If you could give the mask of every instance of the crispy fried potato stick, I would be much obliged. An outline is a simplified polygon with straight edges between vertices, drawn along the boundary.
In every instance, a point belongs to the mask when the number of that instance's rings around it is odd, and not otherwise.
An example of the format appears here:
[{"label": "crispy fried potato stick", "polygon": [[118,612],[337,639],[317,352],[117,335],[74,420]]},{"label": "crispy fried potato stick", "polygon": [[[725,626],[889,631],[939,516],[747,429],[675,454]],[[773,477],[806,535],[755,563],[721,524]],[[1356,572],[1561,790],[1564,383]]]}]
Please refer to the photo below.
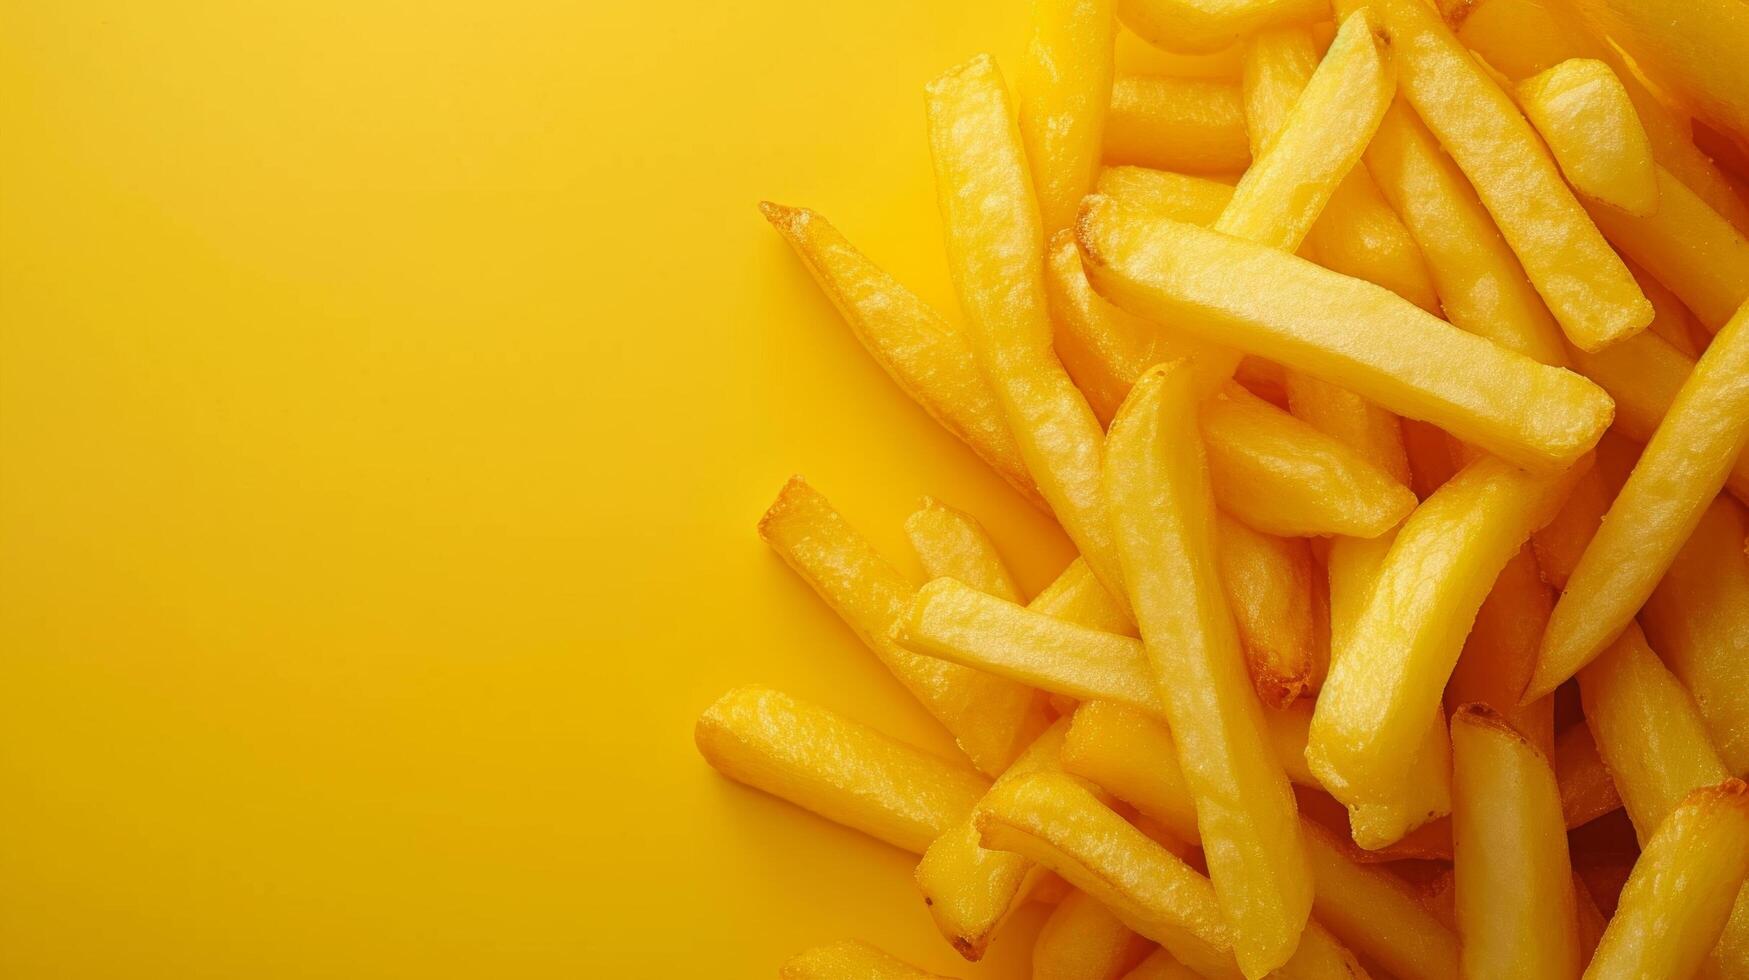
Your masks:
[{"label": "crispy fried potato stick", "polygon": [[1613,778],[1602,760],[1587,724],[1580,721],[1562,732],[1556,743],[1553,762],[1559,788],[1565,825],[1570,829],[1581,826],[1622,806]]},{"label": "crispy fried potato stick", "polygon": [[[1140,960],[1150,944],[1131,930],[1114,914],[1084,892],[1073,891],[1053,910],[1036,937],[1032,953],[1032,977],[1036,980],[1106,980],[1119,974]],[[1012,852],[991,852],[1025,860]]]},{"label": "crispy fried potato stick", "polygon": [[1328,17],[1329,5],[1313,0],[1118,0],[1118,14],[1126,26],[1146,40],[1169,51],[1199,53],[1224,49],[1261,30],[1287,25],[1308,25]]},{"label": "crispy fried potato stick", "polygon": [[1219,529],[1217,555],[1222,584],[1235,621],[1244,656],[1258,697],[1267,705],[1278,709],[1291,703],[1307,688],[1312,668],[1313,623],[1312,558],[1306,541],[1261,534],[1222,513],[1217,515]]},{"label": "crispy fried potato stick", "polygon": [[1037,193],[1040,212],[1047,233],[1071,224],[1080,198],[1090,191],[1100,163],[1105,115],[1111,100],[1114,72],[1115,23],[1111,0],[1033,0],[1033,32],[1018,81],[1019,126]]},{"label": "crispy fried potato stick", "polygon": [[1547,469],[1571,464],[1593,444],[1611,419],[1610,402],[1603,392],[1577,375],[1540,364],[1457,329],[1377,286],[1327,271],[1302,259],[1171,220],[1152,219],[1097,195],[1085,200],[1077,231],[1087,275],[1097,290],[1131,312],[1240,349],[1347,388],[1399,414],[1432,422],[1458,437],[1522,464]]},{"label": "crispy fried potato stick", "polygon": [[911,653],[892,641],[890,631],[911,600],[913,587],[809,485],[797,477],[788,482],[758,525],[761,537],[819,594],[921,703],[949,731],[976,766],[988,774],[999,773],[1045,725],[1043,706],[1033,690],[1015,682]]},{"label": "crispy fried potato stick", "polygon": [[[1702,332],[1703,329],[1675,294],[1642,268],[1630,262],[1628,267],[1654,307],[1655,317],[1647,331],[1663,339],[1691,360],[1697,359],[1706,342],[1710,341],[1711,331]],[[1705,341],[1696,341],[1704,336]]]},{"label": "crispy fried potato stick", "polygon": [[1666,169],[1657,168],[1658,208],[1641,218],[1592,203],[1587,209],[1607,238],[1628,258],[1642,266],[1680,298],[1708,330],[1717,331],[1749,297],[1749,240]]},{"label": "crispy fried potato stick", "polygon": [[[1596,532],[1615,494],[1600,467],[1594,467],[1591,471],[1581,476],[1554,520],[1533,535],[1532,543],[1544,581],[1557,590],[1564,588],[1581,555]],[[1613,435],[1606,434],[1604,443]]]},{"label": "crispy fried potato stick", "polygon": [[782,966],[779,972],[780,980],[947,980],[940,976],[912,966],[867,943],[855,940],[845,940],[812,948],[794,956]]},{"label": "crispy fried potato stick", "polygon": [[1593,59],[1568,59],[1519,83],[1515,94],[1527,118],[1544,139],[1570,185],[1582,195],[1637,216],[1647,216],[1659,207],[1659,191],[1650,141],[1636,113],[1630,95],[1607,63]]},{"label": "crispy fried potato stick", "polygon": [[1466,703],[1483,703],[1506,719],[1507,723],[1525,735],[1546,756],[1552,756],[1555,746],[1553,700],[1549,697],[1522,707],[1518,700],[1533,671],[1540,641],[1554,603],[1554,593],[1543,581],[1532,547],[1526,544],[1504,567],[1479,611],[1445,691],[1445,704],[1453,709]]},{"label": "crispy fried potato stick", "polygon": [[[1584,213],[1528,122],[1433,11],[1420,0],[1370,0],[1370,11],[1392,44],[1402,91],[1467,176],[1567,336],[1580,348],[1594,350],[1643,330],[1654,313],[1621,261]],[[1358,0],[1337,0],[1339,14],[1361,6]]]},{"label": "crispy fried potato stick", "polygon": [[1102,169],[1095,185],[1096,192],[1116,198],[1129,205],[1181,221],[1202,225],[1212,225],[1232,200],[1234,185],[1208,178],[1134,166],[1111,166]]},{"label": "crispy fried potato stick", "polygon": [[1465,976],[1551,980],[1578,977],[1581,967],[1576,900],[1556,777],[1546,757],[1497,713],[1483,704],[1460,707],[1450,720],[1454,773],[1453,836],[1456,910]]},{"label": "crispy fried potato stick", "polygon": [[1747,304],[1716,337],[1684,384],[1569,579],[1545,635],[1537,671],[1526,697],[1534,698],[1550,692],[1598,654],[1624,628],[1652,592],[1722,486],[1749,438],[1749,308]]},{"label": "crispy fried potato stick", "polygon": [[930,307],[855,249],[826,219],[811,211],[764,202],[760,210],[797,253],[869,354],[905,392],[950,432],[963,441],[1029,500],[1044,506],[993,394],[980,373],[965,336]]},{"label": "crispy fried potato stick", "polygon": [[1121,74],[1116,77],[1106,118],[1103,151],[1106,164],[1131,164],[1178,172],[1221,174],[1242,172],[1251,162],[1238,86],[1228,82]]},{"label": "crispy fried potato stick", "polygon": [[989,786],[988,780],[971,770],[909,745],[829,711],[764,687],[741,687],[728,692],[702,714],[695,728],[696,747],[712,766],[730,778],[789,801],[834,821],[915,853],[922,853],[934,840],[968,814]]},{"label": "crispy fried potato stick", "polygon": [[1059,759],[1062,769],[1107,790],[1161,824],[1168,832],[1186,842],[1199,842],[1194,798],[1178,763],[1177,743],[1161,719],[1117,702],[1091,699],[1077,707]]},{"label": "crispy fried potato stick", "polygon": [[1199,974],[1180,963],[1165,949],[1158,948],[1131,971],[1123,975],[1122,980],[1200,980]]},{"label": "crispy fried potato stick", "polygon": [[1028,605],[1033,611],[1086,628],[1134,637],[1138,634],[1124,609],[1119,608],[1082,559],[1077,558]]},{"label": "crispy fried potato stick", "polygon": [[1481,457],[1451,479],[1416,510],[1399,533],[1351,630],[1338,631],[1332,605],[1333,644],[1343,648],[1332,656],[1331,672],[1320,694],[1310,733],[1308,757],[1314,772],[1335,797],[1350,805],[1385,801],[1412,772],[1418,744],[1459,655],[1464,636],[1497,575],[1535,530],[1553,518],[1577,474],[1530,475],[1492,457]]},{"label": "crispy fried potato stick", "polygon": [[[945,938],[968,960],[979,961],[996,931],[1023,900],[1039,873],[1032,861],[1011,852],[984,850],[970,812],[928,847],[914,874],[934,922]],[[998,787],[1030,773],[1055,769],[1071,719],[1062,717],[1034,741],[996,781]]]},{"label": "crispy fried potato stick", "polygon": [[1247,976],[1261,976],[1291,959],[1310,911],[1311,888],[1288,781],[1264,736],[1262,710],[1251,688],[1232,615],[1224,599],[1214,555],[1213,497],[1196,427],[1196,392],[1187,365],[1176,362],[1145,374],[1111,425],[1104,484],[1124,575],[1169,720],[1184,749],[1180,757],[1196,800],[1205,853],[1222,909],[1234,928],[1236,955]]},{"label": "crispy fried potato stick", "polygon": [[1024,601],[1012,574],[982,525],[972,516],[926,496],[920,506],[905,522],[906,533],[926,572],[932,578],[954,578],[977,590],[1017,603]]},{"label": "crispy fried potato stick", "polygon": [[1585,976],[1599,980],[1617,977],[1689,977],[1699,970],[1726,929],[1736,898],[1749,874],[1749,786],[1733,778],[1718,785],[1695,790],[1658,826],[1635,865]]},{"label": "crispy fried potato stick", "polygon": [[932,81],[926,91],[932,153],[952,275],[967,318],[972,350],[1000,405],[1039,490],[1096,575],[1125,604],[1108,519],[1101,509],[1100,486],[1103,435],[1099,423],[1052,351],[1051,324],[1043,287],[1044,241],[1018,132],[1010,116],[1003,82],[989,56],[981,56]]}]

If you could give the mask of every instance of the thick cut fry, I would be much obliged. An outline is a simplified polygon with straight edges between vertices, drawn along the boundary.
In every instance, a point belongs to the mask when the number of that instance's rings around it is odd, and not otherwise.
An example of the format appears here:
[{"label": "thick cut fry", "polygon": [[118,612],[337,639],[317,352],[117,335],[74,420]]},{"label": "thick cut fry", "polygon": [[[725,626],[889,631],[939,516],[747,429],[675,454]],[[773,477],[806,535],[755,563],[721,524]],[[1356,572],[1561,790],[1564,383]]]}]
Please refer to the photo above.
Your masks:
[{"label": "thick cut fry", "polygon": [[[992,936],[1023,898],[1039,874],[1031,861],[1010,852],[984,850],[971,812],[927,847],[914,875],[937,927],[961,955],[972,962],[981,958]],[[1063,717],[1046,730],[996,781],[997,787],[1033,772],[1056,768],[1070,720]]]},{"label": "thick cut fry", "polygon": [[1445,704],[1454,710],[1467,702],[1484,704],[1504,717],[1508,724],[1525,735],[1546,756],[1553,754],[1555,741],[1552,697],[1521,707],[1518,700],[1534,669],[1539,644],[1554,603],[1554,594],[1543,581],[1532,547],[1527,544],[1506,564],[1479,610],[1445,692]]},{"label": "thick cut fry", "polygon": [[1516,92],[1521,109],[1547,144],[1568,181],[1580,194],[1633,215],[1647,216],[1658,207],[1658,185],[1650,141],[1634,109],[1630,96],[1609,66],[1600,60],[1575,58],[1560,63],[1518,84]]},{"label": "thick cut fry", "polygon": [[1693,695],[1719,753],[1733,775],[1749,774],[1749,560],[1743,545],[1749,533],[1749,518],[1742,505],[1724,497],[1715,499],[1642,610],[1639,619],[1653,647]]},{"label": "thick cut fry", "polygon": [[825,497],[798,477],[792,477],[759,523],[760,535],[856,633],[877,657],[951,734],[974,764],[987,774],[998,774],[1046,723],[1042,704],[1031,689],[1015,682],[914,654],[897,645],[889,635],[911,600],[913,586],[890,565],[832,507]]},{"label": "thick cut fry", "polygon": [[934,310],[860,253],[824,218],[811,211],[764,202],[760,210],[795,251],[867,351],[904,392],[1029,499],[1044,506],[992,392],[981,375],[966,338]]},{"label": "thick cut fry", "polygon": [[1018,81],[1020,131],[1035,184],[1041,216],[1047,232],[1070,225],[1080,198],[1090,191],[1099,166],[1106,110],[1110,104],[1114,74],[1115,21],[1110,0],[1033,0],[1033,33]]},{"label": "thick cut fry", "polygon": [[1585,976],[1598,979],[1622,977],[1689,977],[1699,970],[1723,933],[1737,897],[1749,873],[1749,786],[1734,778],[1716,786],[1694,790],[1657,828],[1636,863]]},{"label": "thick cut fry", "polygon": [[[1059,903],[1038,933],[1032,952],[1032,977],[1036,980],[1112,980],[1137,963],[1148,948],[1147,942],[1133,932],[1114,914],[1084,892],[1074,891]],[[1011,852],[995,852],[1018,858]]]},{"label": "thick cut fry", "polygon": [[1228,82],[1119,74],[1114,83],[1104,133],[1104,161],[1111,164],[1132,164],[1164,170],[1193,173],[1224,174],[1241,172],[1251,163],[1239,87]]},{"label": "thick cut fry", "polygon": [[1465,976],[1541,980],[1578,977],[1581,967],[1577,911],[1559,790],[1549,760],[1497,713],[1483,705],[1465,705],[1452,716],[1451,735],[1454,763],[1453,836],[1456,909]]},{"label": "thick cut fry", "polygon": [[1204,225],[1213,225],[1233,197],[1234,185],[1207,178],[1135,166],[1103,167],[1096,184],[1096,192],[1119,199],[1129,205],[1181,221]]},{"label": "thick cut fry", "polygon": [[1565,360],[1560,329],[1466,177],[1406,103],[1399,98],[1388,111],[1365,155],[1368,169],[1413,236],[1427,260],[1446,317],[1456,326],[1546,364],[1561,366]]},{"label": "thick cut fry", "polygon": [[1545,695],[1597,655],[1625,627],[1652,592],[1722,486],[1749,438],[1749,308],[1747,304],[1717,336],[1697,363],[1579,561],[1551,617],[1535,676],[1526,697]]},{"label": "thick cut fry", "polygon": [[779,971],[780,980],[946,980],[941,977],[910,965],[867,943],[855,940],[845,940],[806,950],[787,961]]},{"label": "thick cut fry", "polygon": [[[1467,176],[1567,336],[1581,349],[1597,349],[1642,330],[1654,313],[1623,264],[1584,213],[1532,128],[1508,98],[1423,0],[1371,0],[1370,9],[1392,44],[1403,92]],[[1362,5],[1356,0],[1337,0],[1341,13]]]},{"label": "thick cut fry", "polygon": [[1150,371],[1140,380],[1111,426],[1105,484],[1118,550],[1148,657],[1153,664],[1168,718],[1182,747],[1181,761],[1196,799],[1205,854],[1223,910],[1234,929],[1236,954],[1247,976],[1261,976],[1291,959],[1310,910],[1311,889],[1287,777],[1263,736],[1262,711],[1251,688],[1230,610],[1225,602],[1214,557],[1213,498],[1196,428],[1196,395],[1188,368],[1181,362]]},{"label": "thick cut fry", "polygon": [[1104,632],[1135,636],[1135,627],[1123,609],[1116,604],[1082,559],[1077,558],[1028,605],[1032,610],[1074,624]]},{"label": "thick cut fry", "polygon": [[1242,648],[1258,697],[1267,705],[1280,708],[1294,701],[1304,690],[1311,674],[1313,633],[1311,553],[1304,541],[1261,534],[1223,514],[1219,516],[1218,559],[1222,584],[1237,627]]},{"label": "thick cut fry", "polygon": [[1656,176],[1659,192],[1659,207],[1649,215],[1637,217],[1594,204],[1588,209],[1602,232],[1628,258],[1643,267],[1679,297],[1709,330],[1717,331],[1749,297],[1749,240],[1666,169],[1659,167]]},{"label": "thick cut fry", "polygon": [[1351,390],[1401,415],[1433,422],[1462,439],[1522,464],[1546,469],[1570,464],[1593,444],[1610,421],[1610,402],[1603,392],[1575,374],[1540,364],[1457,329],[1377,286],[1330,272],[1299,258],[1182,223],[1146,217],[1097,195],[1085,200],[1077,231],[1087,273],[1096,289],[1131,312],[1240,349]]},{"label": "thick cut fry", "polygon": [[744,687],[730,691],[704,712],[695,727],[695,742],[708,763],[728,777],[797,804],[820,815],[914,853],[921,853],[938,837],[967,815],[990,784],[975,772],[904,743],[827,710],[766,688]]},{"label": "thick cut fry", "polygon": [[929,132],[951,271],[968,323],[972,349],[1041,493],[1092,569],[1114,593],[1121,588],[1108,522],[1100,507],[1101,431],[1099,423],[1052,351],[1051,323],[1043,288],[1044,242],[1024,157],[1001,78],[989,56],[982,56],[939,77],[927,87]]},{"label": "thick cut fry", "polygon": [[1384,801],[1410,774],[1428,717],[1438,709],[1442,690],[1458,658],[1465,634],[1498,574],[1534,531],[1553,517],[1577,473],[1531,476],[1493,457],[1482,457],[1462,470],[1413,513],[1395,540],[1345,644],[1338,639],[1333,606],[1333,642],[1344,648],[1333,655],[1330,674],[1320,694],[1309,737],[1308,758],[1316,775],[1334,796],[1350,805]]},{"label": "thick cut fry", "polygon": [[1011,573],[980,523],[970,515],[926,497],[919,508],[905,522],[906,533],[926,572],[932,578],[954,578],[977,590],[1017,603],[1024,601]]},{"label": "thick cut fry", "polygon": [[1400,217],[1387,201],[1367,169],[1356,166],[1338,186],[1320,219],[1309,232],[1302,250],[1317,263],[1339,273],[1366,280],[1386,288],[1432,314],[1441,315],[1440,299],[1425,256]]},{"label": "thick cut fry", "polygon": [[1318,0],[1119,0],[1118,12],[1125,25],[1146,40],[1169,51],[1198,52],[1216,51],[1233,45],[1249,34],[1274,27],[1290,25],[1308,25],[1328,17],[1329,4]]},{"label": "thick cut fry", "polygon": [[1156,949],[1132,970],[1124,975],[1122,980],[1199,980],[1199,974],[1180,963],[1165,949]]},{"label": "thick cut fry", "polygon": [[1600,755],[1586,723],[1580,721],[1562,732],[1556,743],[1553,761],[1560,792],[1564,822],[1569,829],[1580,826],[1621,807],[1622,802],[1612,776]]}]

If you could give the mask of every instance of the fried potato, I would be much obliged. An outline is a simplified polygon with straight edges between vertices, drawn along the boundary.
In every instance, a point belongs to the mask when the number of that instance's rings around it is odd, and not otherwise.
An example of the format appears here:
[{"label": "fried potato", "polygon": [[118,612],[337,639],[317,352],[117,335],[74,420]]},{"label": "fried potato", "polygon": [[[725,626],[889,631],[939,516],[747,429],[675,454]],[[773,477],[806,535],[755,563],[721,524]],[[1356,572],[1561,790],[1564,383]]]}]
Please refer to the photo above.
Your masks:
[{"label": "fried potato", "polygon": [[1625,88],[1607,63],[1593,59],[1576,58],[1563,61],[1519,83],[1515,92],[1521,108],[1553,154],[1569,184],[1581,194],[1632,215],[1645,216],[1658,209],[1659,189],[1650,142]]},{"label": "fried potato", "polygon": [[1046,233],[1070,226],[1080,199],[1091,190],[1100,163],[1106,111],[1110,103],[1114,76],[1115,23],[1111,0],[1033,0],[1033,32],[1018,80],[1019,128],[1035,186],[1039,209]]},{"label": "fried potato", "polygon": [[1073,891],[1055,908],[1038,933],[1032,950],[1032,977],[1036,980],[1111,980],[1139,963],[1151,944],[1133,932],[1114,914],[1084,892]]},{"label": "fried potato", "polygon": [[1235,185],[1209,178],[1142,167],[1121,165],[1102,168],[1095,186],[1096,192],[1113,197],[1129,205],[1181,221],[1203,225],[1212,225],[1231,201]]},{"label": "fried potato", "polygon": [[1452,710],[1466,703],[1483,703],[1500,715],[1547,756],[1552,756],[1555,747],[1553,698],[1544,698],[1522,707],[1518,699],[1533,672],[1541,638],[1554,603],[1554,593],[1543,581],[1533,549],[1527,544],[1506,564],[1480,608],[1446,688],[1445,703]]},{"label": "fried potato", "polygon": [[1109,164],[1130,164],[1171,171],[1204,174],[1227,174],[1243,172],[1251,161],[1239,88],[1227,82],[1118,73],[1114,83],[1104,131],[1103,160]]},{"label": "fried potato", "polygon": [[1578,827],[1622,807],[1622,801],[1608,767],[1604,764],[1586,723],[1580,721],[1563,731],[1557,740],[1552,760],[1560,792],[1564,821],[1568,829]]},{"label": "fried potato", "polygon": [[1217,560],[1224,592],[1233,614],[1243,653],[1257,694],[1266,706],[1281,708],[1293,702],[1305,689],[1311,676],[1314,633],[1311,553],[1305,541],[1262,534],[1223,514],[1218,514]]},{"label": "fried potato", "polygon": [[907,536],[927,574],[932,578],[954,578],[977,590],[1017,603],[1023,601],[1018,585],[982,525],[970,515],[927,497],[905,523]]},{"label": "fried potato", "polygon": [[1155,45],[1171,51],[1192,52],[1210,52],[1229,47],[1253,32],[1283,25],[1306,25],[1327,18],[1329,6],[1316,0],[1119,0],[1118,12],[1125,25]]},{"label": "fried potato", "polygon": [[1133,969],[1124,975],[1122,980],[1199,980],[1199,974],[1180,963],[1165,949],[1156,949]]},{"label": "fried potato", "polygon": [[1074,624],[1103,632],[1132,636],[1137,635],[1134,624],[1095,577],[1082,559],[1077,558],[1028,605],[1033,611]]},{"label": "fried potato", "polygon": [[940,976],[912,966],[867,943],[855,940],[845,940],[812,948],[794,956],[779,969],[780,980],[946,980]]},{"label": "fried potato", "polygon": [[1597,225],[1622,254],[1643,267],[1679,297],[1709,331],[1717,331],[1749,297],[1749,241],[1720,214],[1661,166],[1656,172],[1659,206],[1647,216],[1639,217],[1594,204],[1587,208]]}]

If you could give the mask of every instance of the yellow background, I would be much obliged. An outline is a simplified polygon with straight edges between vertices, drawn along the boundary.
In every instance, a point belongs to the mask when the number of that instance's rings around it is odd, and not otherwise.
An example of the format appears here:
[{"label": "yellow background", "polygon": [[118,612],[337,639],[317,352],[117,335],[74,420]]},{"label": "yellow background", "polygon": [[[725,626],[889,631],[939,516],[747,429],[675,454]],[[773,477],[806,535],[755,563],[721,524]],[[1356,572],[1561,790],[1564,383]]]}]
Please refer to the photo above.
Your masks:
[{"label": "yellow background", "polygon": [[920,87],[932,74],[983,49],[1012,65],[1026,33],[1024,3],[912,1],[655,4],[575,0],[4,1],[0,3],[0,975],[17,978],[766,976],[800,947],[853,934],[960,976],[1016,975],[1040,913],[1029,909],[981,968],[966,967],[933,934],[904,855],[720,779],[694,753],[691,721],[724,688],[754,680],[787,689],[944,752],[949,743],[752,531],[755,520],[788,473],[802,471],[902,566],[914,569],[899,523],[929,492],[980,515],[1033,589],[1069,557],[1061,536],[905,399],[866,357],[753,206],[760,197],[816,207],[918,292],[950,309],[924,139]]}]

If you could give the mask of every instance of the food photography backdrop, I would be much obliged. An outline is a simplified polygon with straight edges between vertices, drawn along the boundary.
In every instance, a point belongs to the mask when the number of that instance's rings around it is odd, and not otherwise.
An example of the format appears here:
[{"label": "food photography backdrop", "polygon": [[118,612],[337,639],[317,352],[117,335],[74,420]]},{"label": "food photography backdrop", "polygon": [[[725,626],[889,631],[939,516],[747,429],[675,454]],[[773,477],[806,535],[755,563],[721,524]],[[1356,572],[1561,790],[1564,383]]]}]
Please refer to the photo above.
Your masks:
[{"label": "food photography backdrop", "polygon": [[[945,754],[952,743],[827,608],[758,539],[753,525],[790,473],[802,473],[901,568],[920,576],[901,524],[926,493],[982,519],[1028,591],[1043,587],[1073,554],[1063,536],[881,374],[755,207],[761,198],[816,208],[925,300],[952,312],[924,126],[923,83],[984,50],[1012,76],[1029,28],[1025,4],[988,2],[660,4],[334,0],[234,3],[0,0],[0,790],[0,976],[23,978],[765,976],[803,947],[855,935],[928,968],[967,977],[1021,976],[1040,911],[1023,910],[980,965],[965,964],[938,937],[910,877],[915,858],[720,778],[692,746],[696,715],[732,685],[766,683]],[[1142,46],[1127,37],[1122,65],[1147,67]]]}]

